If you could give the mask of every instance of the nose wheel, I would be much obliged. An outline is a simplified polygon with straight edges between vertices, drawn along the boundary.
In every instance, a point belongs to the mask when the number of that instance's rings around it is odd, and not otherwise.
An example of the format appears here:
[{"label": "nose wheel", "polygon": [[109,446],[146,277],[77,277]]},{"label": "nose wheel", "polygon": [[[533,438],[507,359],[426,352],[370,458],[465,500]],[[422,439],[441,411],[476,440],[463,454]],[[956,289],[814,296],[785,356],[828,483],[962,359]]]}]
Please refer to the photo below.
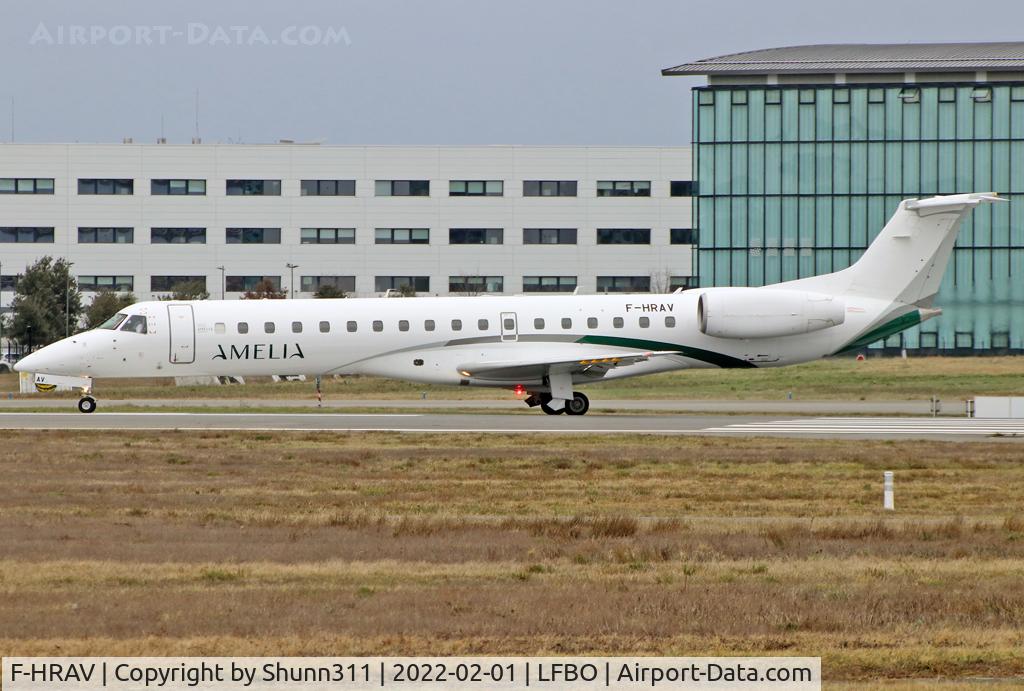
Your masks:
[{"label": "nose wheel", "polygon": [[92,396],[86,395],[81,397],[78,403],[78,410],[82,413],[91,413],[95,411],[97,406],[96,400]]}]

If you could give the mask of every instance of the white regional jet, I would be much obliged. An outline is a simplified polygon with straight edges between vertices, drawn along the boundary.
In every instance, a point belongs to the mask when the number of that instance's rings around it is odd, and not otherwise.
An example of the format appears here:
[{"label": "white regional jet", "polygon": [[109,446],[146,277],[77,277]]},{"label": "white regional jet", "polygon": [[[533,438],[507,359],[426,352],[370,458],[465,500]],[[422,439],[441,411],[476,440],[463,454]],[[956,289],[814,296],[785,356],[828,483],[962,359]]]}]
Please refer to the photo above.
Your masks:
[{"label": "white regional jet", "polygon": [[80,412],[93,412],[97,404],[90,394],[93,378],[180,376],[184,375],[365,374],[427,383],[511,388],[548,414],[584,415],[590,400],[575,387],[620,378],[688,368],[774,367],[804,362],[863,347],[940,314],[932,305],[951,254],[961,221],[978,203],[1000,201],[993,192],[904,200],[878,237],[854,265],[839,272],[762,287],[717,287],[663,295],[647,294],[376,299],[139,302],[97,328],[62,340],[21,359],[15,369],[36,373],[36,383],[69,385],[81,389]]}]

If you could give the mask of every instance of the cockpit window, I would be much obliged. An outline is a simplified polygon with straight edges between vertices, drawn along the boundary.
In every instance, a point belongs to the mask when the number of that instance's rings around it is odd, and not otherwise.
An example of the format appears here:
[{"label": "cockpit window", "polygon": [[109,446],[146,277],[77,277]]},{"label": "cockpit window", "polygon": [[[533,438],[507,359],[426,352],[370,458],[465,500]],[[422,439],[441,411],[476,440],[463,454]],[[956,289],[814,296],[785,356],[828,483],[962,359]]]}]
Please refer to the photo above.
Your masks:
[{"label": "cockpit window", "polygon": [[101,329],[114,330],[126,319],[127,315],[124,313],[117,313],[101,324],[97,328]]},{"label": "cockpit window", "polygon": [[131,315],[125,322],[120,330],[123,331],[143,334],[147,333],[147,328],[146,317],[142,315]]}]

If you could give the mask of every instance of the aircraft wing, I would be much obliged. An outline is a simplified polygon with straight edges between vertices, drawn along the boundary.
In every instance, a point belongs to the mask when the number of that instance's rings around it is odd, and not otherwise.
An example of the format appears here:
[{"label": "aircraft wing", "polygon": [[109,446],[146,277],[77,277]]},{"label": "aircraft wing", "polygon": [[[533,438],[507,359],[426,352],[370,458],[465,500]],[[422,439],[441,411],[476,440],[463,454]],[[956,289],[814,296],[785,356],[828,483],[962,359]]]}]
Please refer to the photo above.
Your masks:
[{"label": "aircraft wing", "polygon": [[526,381],[540,378],[554,373],[587,374],[600,379],[608,370],[650,360],[652,358],[681,354],[677,351],[611,352],[571,359],[525,359],[521,360],[473,362],[459,365],[458,370],[463,376],[486,380]]}]

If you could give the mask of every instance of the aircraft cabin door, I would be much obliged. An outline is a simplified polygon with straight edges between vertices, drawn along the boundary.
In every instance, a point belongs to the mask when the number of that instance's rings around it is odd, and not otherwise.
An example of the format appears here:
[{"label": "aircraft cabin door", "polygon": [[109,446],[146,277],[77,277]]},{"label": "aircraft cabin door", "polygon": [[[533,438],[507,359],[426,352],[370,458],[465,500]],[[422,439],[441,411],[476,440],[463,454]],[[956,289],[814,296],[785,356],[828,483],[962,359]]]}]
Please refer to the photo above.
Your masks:
[{"label": "aircraft cabin door", "polygon": [[170,362],[174,364],[192,364],[195,359],[195,333],[193,309],[191,305],[168,305],[170,350],[169,355]]},{"label": "aircraft cabin door", "polygon": [[517,316],[515,312],[504,312],[500,314],[501,330],[501,340],[504,342],[513,342],[518,340]]}]

